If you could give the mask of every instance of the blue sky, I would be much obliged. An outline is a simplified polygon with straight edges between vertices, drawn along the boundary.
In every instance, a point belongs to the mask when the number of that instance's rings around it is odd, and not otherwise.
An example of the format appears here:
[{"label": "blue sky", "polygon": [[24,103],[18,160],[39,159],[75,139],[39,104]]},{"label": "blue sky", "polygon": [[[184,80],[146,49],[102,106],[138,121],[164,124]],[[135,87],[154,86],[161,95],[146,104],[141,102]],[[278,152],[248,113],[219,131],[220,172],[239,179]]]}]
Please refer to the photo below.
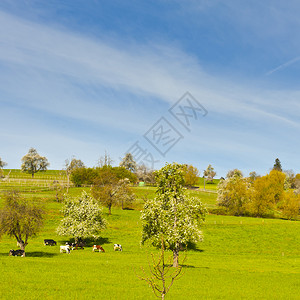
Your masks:
[{"label": "blue sky", "polygon": [[[251,170],[263,175],[269,171],[278,156],[284,169],[291,169],[300,174],[299,148],[300,114],[299,90],[300,60],[300,5],[298,1],[235,1],[177,0],[146,1],[48,0],[1,0],[0,5],[0,109],[1,115],[0,140],[0,157],[8,163],[7,168],[20,168],[22,156],[26,154],[30,147],[34,147],[49,160],[51,169],[62,169],[65,159],[74,156],[83,160],[87,166],[95,166],[99,158],[107,151],[117,165],[126,152],[138,143],[143,155],[139,162],[150,163],[146,156],[155,161],[154,168],[159,168],[167,162],[175,162],[192,164],[202,171],[211,163],[219,176],[225,176],[228,170],[239,167],[246,176]],[[198,112],[197,118],[188,117],[191,122],[188,130],[168,111],[187,91],[208,113]],[[143,137],[162,117],[171,125],[170,132],[182,138],[173,141],[167,133],[164,137],[169,149],[163,156],[158,150],[158,135],[152,130],[153,144]]]}]

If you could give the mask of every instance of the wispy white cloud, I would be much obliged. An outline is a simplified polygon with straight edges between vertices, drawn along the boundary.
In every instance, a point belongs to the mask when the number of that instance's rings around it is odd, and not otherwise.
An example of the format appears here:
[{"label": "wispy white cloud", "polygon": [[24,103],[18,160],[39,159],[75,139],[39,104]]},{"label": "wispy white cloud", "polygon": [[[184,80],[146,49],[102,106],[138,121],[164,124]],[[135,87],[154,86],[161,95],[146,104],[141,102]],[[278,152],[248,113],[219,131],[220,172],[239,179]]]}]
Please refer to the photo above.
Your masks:
[{"label": "wispy white cloud", "polygon": [[[127,44],[123,41],[115,41],[110,38],[92,39],[61,28],[27,21],[0,11],[0,63],[2,67],[0,71],[0,91],[3,95],[2,100],[21,106],[32,108],[57,116],[94,123],[103,128],[123,131],[129,133],[144,133],[139,127],[152,125],[156,120],[155,112],[164,113],[161,109],[174,102],[188,90],[206,107],[210,115],[219,114],[228,118],[233,118],[256,122],[263,126],[267,123],[277,126],[299,128],[299,123],[295,117],[298,112],[288,104],[295,103],[295,94],[285,90],[285,104],[278,96],[278,91],[259,90],[252,86],[246,87],[237,80],[229,80],[208,74],[202,67],[197,58],[182,50],[168,45],[131,42]],[[84,149],[84,142],[69,137],[68,141],[71,148]],[[54,134],[54,129],[49,129],[48,135],[52,138],[56,135],[58,144],[64,139],[60,134]],[[237,143],[232,143],[224,147],[230,151],[237,146],[242,149],[247,148]],[[206,144],[215,147],[217,143],[212,136],[206,140]],[[99,147],[100,143],[86,142],[91,147]],[[42,141],[43,132],[37,132],[40,141]],[[45,147],[50,144],[45,137],[44,142]],[[230,136],[232,132],[228,131],[225,136]],[[285,109],[280,109],[281,104]],[[241,142],[245,145],[245,139]]]},{"label": "wispy white cloud", "polygon": [[[237,113],[249,116],[249,110],[259,117],[264,114],[267,118],[285,121],[285,118],[272,113],[271,109],[264,110],[257,107],[251,107],[252,96],[247,89],[219,78],[212,77],[204,72],[196,58],[176,49],[158,45],[140,45],[136,44],[126,45],[109,44],[104,41],[94,40],[69,32],[50,28],[44,25],[29,22],[0,12],[1,20],[0,36],[1,40],[0,61],[16,66],[15,72],[20,72],[16,79],[16,85],[11,81],[5,79],[6,75],[2,72],[2,89],[13,93],[28,105],[36,106],[51,112],[58,110],[63,114],[79,118],[91,118],[97,120],[97,115],[92,116],[95,109],[88,109],[87,105],[83,106],[91,101],[91,95],[80,92],[79,85],[85,86],[85,88],[101,86],[112,89],[125,91],[138,96],[152,96],[167,102],[172,103],[187,90],[193,93],[211,110],[232,114]],[[101,100],[93,104],[101,109],[105,100]],[[58,109],[59,105],[66,108]],[[44,101],[39,97],[43,95]],[[22,81],[27,84],[22,86]]]}]

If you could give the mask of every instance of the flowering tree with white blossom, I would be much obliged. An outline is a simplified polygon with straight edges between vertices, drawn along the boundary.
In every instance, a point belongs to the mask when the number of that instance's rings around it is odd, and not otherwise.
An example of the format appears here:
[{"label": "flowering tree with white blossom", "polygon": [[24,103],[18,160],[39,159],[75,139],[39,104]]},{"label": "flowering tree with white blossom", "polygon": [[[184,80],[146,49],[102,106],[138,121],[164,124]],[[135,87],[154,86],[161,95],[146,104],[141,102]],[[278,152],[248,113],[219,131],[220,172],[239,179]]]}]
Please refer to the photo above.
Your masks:
[{"label": "flowering tree with white blossom", "polygon": [[155,198],[146,200],[141,216],[143,225],[142,236],[142,244],[149,240],[153,246],[161,247],[161,241],[163,236],[164,247],[173,251],[173,266],[178,267],[179,251],[190,242],[197,242],[202,240],[202,232],[199,228],[205,219],[206,209],[198,199],[186,196],[183,188],[184,182],[184,166],[176,163],[168,164],[156,173],[157,190]]}]

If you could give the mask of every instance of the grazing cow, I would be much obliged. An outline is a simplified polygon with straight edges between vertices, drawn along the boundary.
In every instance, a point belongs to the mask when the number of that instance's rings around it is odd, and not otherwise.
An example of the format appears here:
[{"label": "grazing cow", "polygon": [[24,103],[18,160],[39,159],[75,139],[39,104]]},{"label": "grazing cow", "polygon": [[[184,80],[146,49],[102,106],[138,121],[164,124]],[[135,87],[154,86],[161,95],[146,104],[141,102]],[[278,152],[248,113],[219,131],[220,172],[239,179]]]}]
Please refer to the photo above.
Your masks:
[{"label": "grazing cow", "polygon": [[105,252],[105,251],[101,245],[93,245],[93,248],[92,250],[94,253],[95,249],[97,251],[98,250],[100,252]]},{"label": "grazing cow", "polygon": [[60,253],[64,253],[65,252],[69,254],[70,254],[70,246],[68,245],[62,246],[64,245],[60,246]]},{"label": "grazing cow", "polygon": [[25,251],[23,250],[10,250],[9,255],[10,256],[19,256],[23,257],[25,253]]},{"label": "grazing cow", "polygon": [[69,246],[72,250],[76,249],[74,250],[78,250],[78,248],[81,248],[83,250],[85,245],[84,242],[80,242],[76,243],[66,242],[66,245],[70,245]]},{"label": "grazing cow", "polygon": [[52,239],[44,239],[44,245],[46,246],[47,245],[52,246],[57,245],[57,242]]},{"label": "grazing cow", "polygon": [[85,245],[84,242],[79,242],[77,243],[72,243],[71,248],[72,246],[72,250],[78,250],[78,248],[81,248],[83,250]]},{"label": "grazing cow", "polygon": [[122,251],[122,246],[119,244],[114,244],[114,251],[118,251],[116,250],[121,251]]}]

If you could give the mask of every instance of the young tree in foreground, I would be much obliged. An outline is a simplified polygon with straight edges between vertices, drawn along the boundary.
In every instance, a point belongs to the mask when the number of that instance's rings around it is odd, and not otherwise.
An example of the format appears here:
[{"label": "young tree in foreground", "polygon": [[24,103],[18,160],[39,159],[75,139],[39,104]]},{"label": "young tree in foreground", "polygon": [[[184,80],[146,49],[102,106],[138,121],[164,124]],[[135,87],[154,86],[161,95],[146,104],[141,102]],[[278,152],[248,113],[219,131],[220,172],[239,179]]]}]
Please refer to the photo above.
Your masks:
[{"label": "young tree in foreground", "polygon": [[43,210],[37,206],[29,203],[23,198],[15,191],[11,191],[6,194],[5,199],[5,204],[4,208],[0,212],[0,235],[7,234],[12,237],[15,237],[20,246],[21,250],[25,250],[29,238],[36,235],[36,234],[41,228],[43,224]]},{"label": "young tree in foreground", "polygon": [[200,201],[194,198],[188,197],[184,194],[183,186],[184,182],[183,166],[179,164],[168,164],[156,173],[157,190],[155,198],[146,200],[141,216],[143,225],[142,234],[142,244],[149,240],[156,247],[161,247],[161,238],[163,237],[165,248],[173,251],[173,266],[178,267],[179,250],[190,242],[196,242],[202,240],[202,233],[199,227],[205,218],[206,210]]},{"label": "young tree in foreground", "polygon": [[152,263],[149,262],[149,266],[150,274],[148,275],[143,267],[141,267],[143,274],[142,276],[138,276],[140,280],[146,281],[152,289],[154,293],[158,298],[165,299],[166,294],[168,293],[175,280],[181,278],[182,266],[177,266],[174,271],[170,270],[171,267],[172,257],[170,257],[170,260],[165,261],[165,252],[163,240],[162,239],[161,254],[156,261],[152,253]]},{"label": "young tree in foreground", "polygon": [[22,159],[21,171],[26,172],[32,175],[32,179],[34,176],[34,174],[40,171],[46,171],[49,164],[47,158],[39,155],[36,149],[32,148],[30,148],[28,154],[26,154]]},{"label": "young tree in foreground", "polygon": [[62,210],[64,217],[61,221],[60,225],[57,229],[57,234],[64,236],[73,236],[76,242],[83,239],[91,237],[95,238],[99,238],[101,230],[106,229],[106,221],[102,215],[102,209],[98,205],[95,200],[84,191],[80,196],[76,197],[66,197],[64,201],[64,206]]}]

